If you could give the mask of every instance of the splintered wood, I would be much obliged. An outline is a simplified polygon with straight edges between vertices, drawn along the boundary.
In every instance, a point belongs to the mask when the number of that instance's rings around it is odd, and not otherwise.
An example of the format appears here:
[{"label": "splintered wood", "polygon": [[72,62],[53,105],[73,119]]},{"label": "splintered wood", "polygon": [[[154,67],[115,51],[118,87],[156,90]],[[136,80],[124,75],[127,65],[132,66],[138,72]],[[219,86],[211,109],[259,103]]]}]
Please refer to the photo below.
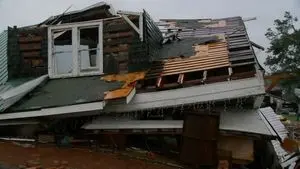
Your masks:
[{"label": "splintered wood", "polygon": [[[213,43],[205,45],[195,45],[194,47],[195,55],[187,58],[180,58],[168,59],[163,61],[162,71],[160,72],[154,72],[146,76],[166,76],[176,74],[192,72],[204,70],[208,70],[217,68],[228,67],[230,66],[229,58],[228,56],[227,43],[225,42],[216,42],[218,43]],[[154,66],[153,70],[156,70]]]},{"label": "splintered wood", "polygon": [[145,75],[145,72],[133,72],[135,73],[120,74],[108,75],[103,77],[102,79],[110,82],[113,81],[117,81],[124,82],[124,85],[119,89],[118,89],[111,91],[106,92],[105,95],[104,99],[107,100],[111,100],[120,98],[127,97],[134,88],[135,86],[135,82],[139,80],[144,79]]}]

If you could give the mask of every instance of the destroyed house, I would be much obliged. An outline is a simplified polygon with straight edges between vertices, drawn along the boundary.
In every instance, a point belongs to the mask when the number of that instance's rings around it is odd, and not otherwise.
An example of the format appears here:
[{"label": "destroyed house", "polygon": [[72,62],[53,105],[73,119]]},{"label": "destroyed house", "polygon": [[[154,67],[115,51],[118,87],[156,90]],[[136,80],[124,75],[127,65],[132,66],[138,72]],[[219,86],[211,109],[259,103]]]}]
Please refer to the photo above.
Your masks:
[{"label": "destroyed house", "polygon": [[[128,13],[120,11],[120,15],[116,13],[111,6],[105,3],[98,3],[81,10],[71,12],[67,12],[60,15],[54,16],[39,24],[20,28],[14,27],[9,27],[8,30],[7,56],[9,79],[28,76],[33,77],[37,77],[48,73],[48,56],[50,51],[52,55],[56,52],[58,65],[56,65],[59,73],[65,74],[72,67],[71,56],[62,57],[64,53],[72,53],[72,48],[76,48],[73,43],[77,42],[77,37],[80,41],[78,47],[81,51],[80,56],[89,53],[90,60],[82,60],[83,67],[87,67],[87,61],[94,65],[96,60],[95,52],[101,52],[101,57],[102,61],[101,65],[96,65],[102,67],[101,74],[125,72],[138,70],[137,64],[147,66],[147,62],[149,62],[151,57],[159,47],[162,37],[149,16],[146,12]],[[53,50],[48,50],[48,44],[54,43]],[[75,31],[81,36],[72,37],[75,33]],[[61,62],[66,62],[66,65],[61,64]],[[77,31],[71,29],[77,27]],[[133,56],[139,56],[136,58]]]},{"label": "destroyed house", "polygon": [[[113,141],[113,145],[123,148],[131,137],[143,135],[175,137],[181,161],[195,165],[216,165],[216,160],[228,152],[233,164],[250,164],[257,160],[256,152],[278,136],[274,133],[266,119],[263,110],[259,109],[263,101],[265,91],[263,75],[257,60],[242,18],[236,17],[217,19],[164,19],[156,24],[146,11],[141,12],[113,11],[112,7],[102,2],[79,11],[69,12],[50,18],[39,24],[22,28],[13,28],[15,40],[10,37],[10,27],[8,31],[8,43],[11,38],[17,48],[12,55],[9,42],[8,45],[8,78],[22,76],[38,77],[10,90],[0,94],[1,102],[0,126],[39,126],[29,130],[31,134],[41,135],[45,133],[50,136],[68,133],[76,137],[79,132],[87,138],[98,137],[105,139],[108,134]],[[30,33],[37,30],[44,30],[41,34]],[[42,60],[43,66],[32,66]],[[226,151],[221,155],[217,154],[219,150]],[[246,150],[241,154],[240,149]]]},{"label": "destroyed house", "polygon": [[[207,21],[203,20],[173,21],[161,23],[165,27],[157,26],[145,11],[140,13],[119,11],[115,16],[111,15],[99,19],[84,21],[66,23],[69,14],[74,16],[77,12],[71,12],[59,17],[50,17],[59,25],[47,25],[47,56],[48,74],[28,83],[28,88],[22,88],[21,100],[15,99],[7,105],[14,105],[5,111],[3,117],[12,113],[22,117],[44,116],[42,112],[47,109],[55,109],[67,106],[88,106],[86,110],[75,110],[82,112],[94,110],[90,105],[95,105],[96,115],[99,110],[107,112],[128,112],[145,110],[157,108],[167,108],[192,104],[204,103],[241,98],[246,98],[254,103],[251,107],[259,107],[264,90],[263,76],[258,65],[242,19],[238,17]],[[41,58],[42,56],[24,58],[21,60]],[[39,26],[42,27],[52,19],[49,19]],[[29,111],[37,111],[41,113],[30,114]],[[23,57],[24,53],[20,52],[18,57]],[[5,100],[15,96],[7,95]],[[61,115],[66,112],[54,111]],[[73,107],[68,112],[73,114]],[[181,21],[187,25],[180,25]],[[12,93],[18,95],[18,91]],[[87,12],[83,10],[79,12]]]}]

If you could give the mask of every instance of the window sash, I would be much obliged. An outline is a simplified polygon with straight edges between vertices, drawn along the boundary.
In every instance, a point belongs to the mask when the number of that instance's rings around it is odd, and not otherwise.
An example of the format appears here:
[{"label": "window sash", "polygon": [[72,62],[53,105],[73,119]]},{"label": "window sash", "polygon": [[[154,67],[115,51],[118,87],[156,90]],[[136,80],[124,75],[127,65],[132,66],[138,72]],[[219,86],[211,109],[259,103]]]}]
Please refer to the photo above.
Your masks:
[{"label": "window sash", "polygon": [[[103,74],[103,23],[102,21],[98,21],[94,23],[76,24],[62,26],[62,25],[48,27],[48,69],[49,77],[51,78],[72,77],[90,75],[98,75]],[[80,37],[79,33],[81,29],[91,28],[95,28],[97,27],[98,29],[98,41],[99,47],[90,49],[80,49]],[[54,34],[60,32],[68,31],[69,30],[73,31],[72,32],[72,51],[58,51],[54,51]],[[54,54],[63,53],[67,53],[69,52],[72,54],[72,61],[73,69],[71,73],[65,74],[58,74],[57,69],[58,68],[56,63],[57,59]],[[93,51],[91,50],[96,50],[96,58],[97,64],[96,62],[97,67],[89,67],[86,69],[91,70],[91,71],[85,72],[81,70],[80,65],[80,52],[83,51]],[[56,38],[59,37],[58,35]]]}]

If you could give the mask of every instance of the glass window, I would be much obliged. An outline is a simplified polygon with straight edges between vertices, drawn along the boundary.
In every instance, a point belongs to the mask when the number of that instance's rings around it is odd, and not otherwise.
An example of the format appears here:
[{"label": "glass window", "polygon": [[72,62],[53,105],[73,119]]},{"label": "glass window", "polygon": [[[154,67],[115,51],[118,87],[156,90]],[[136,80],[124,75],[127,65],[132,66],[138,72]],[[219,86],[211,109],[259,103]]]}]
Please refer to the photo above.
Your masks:
[{"label": "glass window", "polygon": [[81,23],[69,25],[63,25],[52,26],[48,28],[49,48],[49,72],[50,78],[73,77],[79,76],[94,75],[98,75],[103,73],[103,53],[101,52],[102,48],[102,22],[90,23],[92,24]]},{"label": "glass window", "polygon": [[90,28],[80,28],[79,31],[80,38],[79,43],[79,60],[80,72],[84,72],[99,71],[99,59],[98,61],[99,55],[99,28],[97,27],[94,27]]},{"label": "glass window", "polygon": [[52,37],[53,39],[53,60],[54,70],[55,74],[59,75],[64,74],[68,74],[72,73],[73,69],[72,48],[72,30],[60,30],[62,31],[56,30],[58,31],[53,31]]}]

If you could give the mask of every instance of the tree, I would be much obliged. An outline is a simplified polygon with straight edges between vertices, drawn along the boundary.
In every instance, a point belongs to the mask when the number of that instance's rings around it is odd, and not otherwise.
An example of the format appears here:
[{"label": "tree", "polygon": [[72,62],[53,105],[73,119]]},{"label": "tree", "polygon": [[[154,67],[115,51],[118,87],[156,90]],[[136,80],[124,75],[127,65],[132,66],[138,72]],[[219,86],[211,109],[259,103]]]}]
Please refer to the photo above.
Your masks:
[{"label": "tree", "polygon": [[300,83],[300,76],[299,78],[300,72],[300,31],[295,27],[295,23],[299,20],[297,18],[292,16],[289,12],[285,12],[283,20],[277,19],[274,21],[275,29],[269,28],[265,35],[270,41],[270,46],[267,50],[268,55],[266,59],[265,65],[269,66],[272,72],[272,73],[285,72],[289,72],[295,74],[295,78],[288,80],[283,81],[281,84],[287,97],[294,100],[295,98],[293,92],[295,87],[298,87]]},{"label": "tree", "polygon": [[283,71],[286,72],[294,72],[300,70],[300,33],[299,29],[296,29],[294,25],[298,20],[297,18],[292,16],[289,12],[285,12],[283,20],[276,19],[274,22],[275,30],[272,30],[270,27],[265,35],[270,41],[270,46],[267,51],[267,53],[272,54],[267,57],[265,64],[268,65],[273,72]]}]

